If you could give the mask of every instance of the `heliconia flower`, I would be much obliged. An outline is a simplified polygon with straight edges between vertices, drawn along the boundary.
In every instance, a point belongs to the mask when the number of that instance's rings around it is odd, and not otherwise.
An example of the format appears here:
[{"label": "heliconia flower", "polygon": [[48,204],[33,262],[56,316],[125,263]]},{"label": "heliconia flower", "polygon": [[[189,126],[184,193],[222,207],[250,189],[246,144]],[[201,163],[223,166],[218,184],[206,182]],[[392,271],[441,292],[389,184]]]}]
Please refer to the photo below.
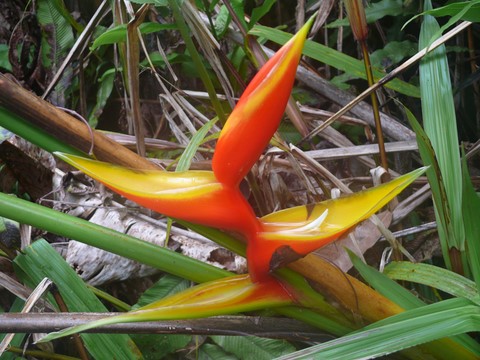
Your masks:
[{"label": "heliconia flower", "polygon": [[[382,185],[336,199],[329,200],[315,204],[295,207],[272,213],[261,218],[262,230],[256,237],[248,242],[247,255],[249,271],[253,281],[263,281],[268,278],[268,274],[277,267],[286,263],[328,244],[335,240],[358,223],[366,219],[379,210],[396,196],[426,170],[426,168],[420,168]],[[300,255],[289,259],[281,259],[285,256],[290,257],[296,254]]]},{"label": "heliconia flower", "polygon": [[195,286],[179,293],[153,303],[134,311],[116,316],[108,317],[82,325],[77,326],[51,333],[38,342],[46,342],[61,337],[66,336],[100,326],[121,323],[149,321],[191,319],[219,315],[224,315],[270,308],[292,304],[293,301],[289,294],[279,282],[272,278],[265,282],[259,283],[253,283],[248,275],[238,275],[217,280]]},{"label": "heliconia flower", "polygon": [[238,189],[225,186],[217,181],[212,171],[195,171],[175,172],[148,170],[143,171],[135,170],[73,155],[56,152],[56,156],[95,179],[101,182],[114,191],[131,200],[145,207],[170,217],[176,218],[191,222],[223,229],[232,230],[247,234],[257,232],[259,223],[251,207]]},{"label": "heliconia flower", "polygon": [[279,125],[290,95],[295,78],[297,67],[305,40],[314,18],[312,17],[299,31],[296,35],[287,42],[259,71],[249,84],[228,119],[222,131],[218,140],[212,162],[212,167],[216,177],[222,183],[228,186],[237,186],[258,159],[277,129]]}]

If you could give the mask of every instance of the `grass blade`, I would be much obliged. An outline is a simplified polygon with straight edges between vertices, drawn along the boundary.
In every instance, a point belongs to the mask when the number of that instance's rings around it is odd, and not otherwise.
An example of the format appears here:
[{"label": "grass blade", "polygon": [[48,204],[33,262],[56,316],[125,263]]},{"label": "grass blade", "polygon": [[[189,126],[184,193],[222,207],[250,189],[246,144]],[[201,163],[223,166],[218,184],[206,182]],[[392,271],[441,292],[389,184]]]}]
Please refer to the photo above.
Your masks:
[{"label": "grass blade", "polygon": [[[289,355],[277,359],[279,360],[294,359],[327,359],[331,360],[350,359],[365,359],[385,355],[438,339],[471,331],[478,331],[480,327],[480,307],[472,305],[467,300],[452,299],[456,301],[445,301],[405,312],[374,324],[365,330]],[[458,348],[458,352],[435,354],[439,358],[450,359],[454,358],[471,359],[477,358],[478,354],[473,354]]]},{"label": "grass blade", "polygon": [[422,284],[436,288],[454,296],[466,298],[480,306],[480,295],[474,282],[454,272],[432,265],[419,263],[401,262],[393,262],[386,267],[384,272],[389,278],[397,280],[403,280]]},{"label": "grass blade", "polygon": [[[426,134],[430,139],[438,161],[450,209],[453,232],[447,234],[446,240],[450,248],[454,247],[460,251],[464,251],[464,232],[462,216],[458,216],[462,211],[462,182],[455,110],[453,99],[452,88],[445,46],[442,45],[426,56],[420,63],[420,85],[423,121]],[[435,18],[425,14],[421,29],[419,44],[419,50],[429,45],[432,38],[439,30],[439,26]],[[425,0],[425,10],[431,9],[430,0]]]},{"label": "grass blade", "polygon": [[463,174],[463,204],[462,213],[464,221],[465,229],[467,253],[469,260],[470,271],[477,286],[477,292],[480,287],[480,228],[478,225],[478,214],[480,214],[480,200],[478,195],[473,187],[468,170],[465,158],[464,157],[462,166]]}]

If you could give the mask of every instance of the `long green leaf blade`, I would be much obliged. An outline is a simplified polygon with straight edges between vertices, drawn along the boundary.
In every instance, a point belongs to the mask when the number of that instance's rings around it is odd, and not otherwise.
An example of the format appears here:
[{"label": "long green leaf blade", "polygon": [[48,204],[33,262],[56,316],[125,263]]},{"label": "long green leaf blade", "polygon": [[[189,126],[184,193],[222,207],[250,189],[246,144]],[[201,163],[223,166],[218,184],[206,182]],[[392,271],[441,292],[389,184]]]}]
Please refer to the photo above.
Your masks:
[{"label": "long green leaf blade", "polygon": [[[461,213],[462,209],[462,182],[455,109],[445,45],[442,45],[426,56],[420,63],[420,85],[424,128],[433,146],[439,165],[451,214],[453,233],[447,234],[447,241],[450,248],[454,247],[460,251],[464,251],[464,231]],[[433,36],[438,32],[440,28],[435,18],[430,15],[425,15],[422,25],[419,42],[419,49],[428,46]],[[431,9],[430,0],[425,0],[425,10]]]},{"label": "long green leaf blade", "polygon": [[[480,327],[480,307],[468,304],[468,302],[443,302],[412,310],[406,312],[377,323],[371,328],[319,345],[277,359],[277,360],[298,359],[327,359],[331,360],[352,359],[365,359],[385,355],[438,339],[471,331],[478,331]],[[455,358],[474,359],[479,355],[467,352],[461,353],[442,354],[442,358],[449,359]]]},{"label": "long green leaf blade", "polygon": [[406,262],[393,262],[385,268],[384,274],[392,279],[401,280],[423,284],[443,291],[457,297],[462,297],[470,300],[480,306],[480,295],[474,282],[454,272],[435,266],[427,264]]},{"label": "long green leaf blade", "polygon": [[[28,277],[34,286],[45,277],[47,277],[54,282],[67,306],[70,312],[107,312],[106,308],[87,287],[75,272],[55,250],[44,240],[38,240],[29,247],[24,250],[24,253],[16,257],[14,264],[22,270],[21,273]],[[97,359],[106,359],[114,357],[125,359],[138,359],[142,356],[128,335],[116,334],[82,334],[85,345],[91,354]]]}]

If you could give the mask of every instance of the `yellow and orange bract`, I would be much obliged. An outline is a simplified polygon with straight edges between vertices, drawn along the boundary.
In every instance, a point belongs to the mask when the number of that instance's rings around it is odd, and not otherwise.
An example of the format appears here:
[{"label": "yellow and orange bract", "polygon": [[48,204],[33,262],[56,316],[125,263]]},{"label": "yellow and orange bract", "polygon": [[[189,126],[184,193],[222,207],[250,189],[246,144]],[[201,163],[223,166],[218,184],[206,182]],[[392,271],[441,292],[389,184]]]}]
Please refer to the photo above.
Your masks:
[{"label": "yellow and orange bract", "polygon": [[131,312],[115,316],[108,317],[82,325],[69,328],[56,332],[52,332],[38,342],[47,342],[54,339],[101,326],[119,323],[168,320],[174,320],[198,318],[219,315],[224,315],[257,310],[261,309],[293,304],[293,300],[281,284],[272,278],[268,281],[260,283],[253,283],[248,275],[237,275],[198,285],[182,292],[168,297]]},{"label": "yellow and orange bract", "polygon": [[135,170],[69,154],[55,153],[56,156],[90,176],[98,180],[119,194],[141,205],[170,217],[176,218],[195,223],[243,233],[250,235],[258,231],[259,223],[251,207],[238,189],[225,186],[217,181],[212,171],[196,171],[174,172],[147,170],[143,171]]},{"label": "yellow and orange bract", "polygon": [[266,278],[266,274],[271,271],[271,261],[275,252],[284,247],[288,247],[296,253],[303,256],[314,250],[326,245],[337,239],[347,231],[360,222],[366,219],[379,210],[402,191],[426,170],[424,168],[420,168],[382,185],[336,199],[329,200],[311,205],[301,206],[291,208],[272,213],[261,218],[262,230],[255,238],[248,242],[247,255],[249,262],[249,270],[254,281],[261,281]]}]

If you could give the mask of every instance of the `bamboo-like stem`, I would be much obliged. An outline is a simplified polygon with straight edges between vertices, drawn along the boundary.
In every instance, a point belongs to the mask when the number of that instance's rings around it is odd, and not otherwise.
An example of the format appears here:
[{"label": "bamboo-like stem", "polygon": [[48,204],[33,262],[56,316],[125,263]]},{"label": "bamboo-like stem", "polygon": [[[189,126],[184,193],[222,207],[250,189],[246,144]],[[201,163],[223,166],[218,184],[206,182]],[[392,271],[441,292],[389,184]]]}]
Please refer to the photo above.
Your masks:
[{"label": "bamboo-like stem", "polygon": [[[376,130],[377,140],[379,149],[381,166],[386,170],[388,170],[388,162],[386,154],[385,147],[384,138],[382,129],[378,99],[375,91],[370,93]],[[368,84],[370,86],[374,85],[374,80],[370,58],[366,42],[362,40],[360,43],[362,50]]]}]

